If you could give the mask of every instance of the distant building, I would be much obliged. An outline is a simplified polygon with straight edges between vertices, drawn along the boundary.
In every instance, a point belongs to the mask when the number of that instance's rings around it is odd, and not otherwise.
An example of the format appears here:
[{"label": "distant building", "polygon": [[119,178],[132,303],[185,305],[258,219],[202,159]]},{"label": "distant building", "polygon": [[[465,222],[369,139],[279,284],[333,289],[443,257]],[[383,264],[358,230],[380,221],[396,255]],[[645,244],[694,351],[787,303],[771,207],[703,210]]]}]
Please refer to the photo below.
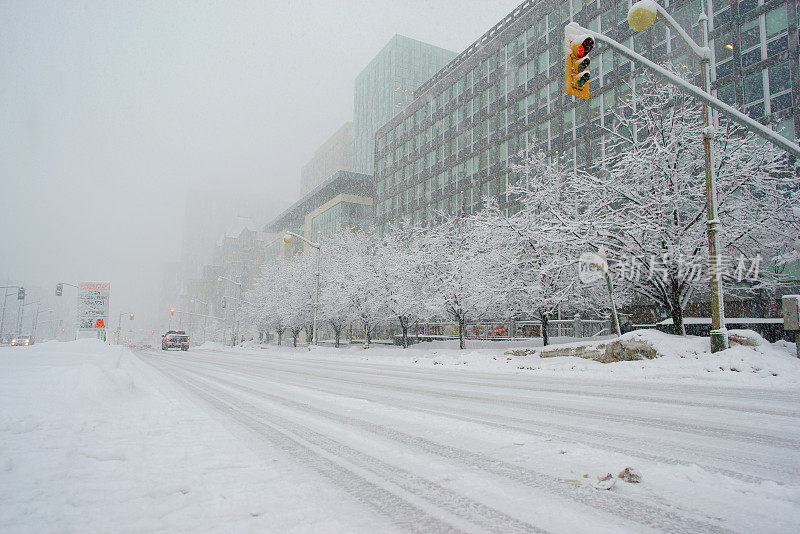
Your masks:
[{"label": "distant building", "polygon": [[371,175],[374,171],[373,164],[375,137],[377,129],[399,112],[413,100],[415,90],[452,59],[456,54],[448,50],[400,35],[395,35],[389,42],[370,62],[355,79],[354,110],[354,171]]},{"label": "distant building", "polygon": [[188,280],[199,276],[203,265],[211,263],[213,252],[219,236],[230,230],[228,226],[240,216],[253,218],[252,224],[256,229],[278,210],[281,201],[273,196],[259,195],[235,190],[219,189],[210,191],[187,191],[178,201],[185,204],[180,252],[180,266],[181,286]]},{"label": "distant building", "polygon": [[340,170],[336,172],[264,226],[263,231],[270,236],[266,240],[266,260],[282,257],[290,257],[304,249],[303,243],[297,240],[287,245],[282,239],[286,231],[292,231],[312,241],[322,240],[345,228],[357,227],[364,228],[372,226],[373,205],[372,175]]},{"label": "distant building", "polygon": [[347,122],[342,126],[316,150],[312,159],[301,168],[301,195],[305,194],[318,185],[338,170],[353,170],[353,122]]}]

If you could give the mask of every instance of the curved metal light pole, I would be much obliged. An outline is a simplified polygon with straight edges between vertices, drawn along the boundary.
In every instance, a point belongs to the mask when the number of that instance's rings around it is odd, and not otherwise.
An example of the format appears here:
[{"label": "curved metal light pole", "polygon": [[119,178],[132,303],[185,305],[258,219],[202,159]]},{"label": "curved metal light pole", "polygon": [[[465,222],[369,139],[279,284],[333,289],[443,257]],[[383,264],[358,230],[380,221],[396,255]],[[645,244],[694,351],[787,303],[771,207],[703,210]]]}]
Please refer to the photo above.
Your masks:
[{"label": "curved metal light pole", "polygon": [[[718,238],[720,223],[717,210],[717,192],[716,175],[713,163],[713,146],[711,142],[714,134],[712,123],[712,110],[707,102],[703,101],[702,106],[704,158],[706,189],[707,232],[708,240],[711,313],[711,322],[710,343],[712,352],[717,352],[728,348],[728,334],[724,322],[724,305],[721,275],[721,262]],[[695,57],[699,59],[701,67],[701,83],[703,92],[710,96],[710,49],[707,45],[708,37],[708,18],[703,8],[699,17],[701,29],[701,44],[695,43],[666,10],[653,0],[641,0],[630,7],[628,15],[629,24],[634,31],[642,31],[651,27],[657,16],[661,17],[669,28],[680,36]]]},{"label": "curved metal light pole", "polygon": [[315,298],[313,306],[313,311],[312,344],[317,346],[317,321],[320,292],[320,269],[321,247],[320,243],[312,242],[303,236],[291,231],[287,231],[282,239],[287,244],[291,242],[293,237],[295,237],[317,250],[317,257],[315,277],[316,281]]}]

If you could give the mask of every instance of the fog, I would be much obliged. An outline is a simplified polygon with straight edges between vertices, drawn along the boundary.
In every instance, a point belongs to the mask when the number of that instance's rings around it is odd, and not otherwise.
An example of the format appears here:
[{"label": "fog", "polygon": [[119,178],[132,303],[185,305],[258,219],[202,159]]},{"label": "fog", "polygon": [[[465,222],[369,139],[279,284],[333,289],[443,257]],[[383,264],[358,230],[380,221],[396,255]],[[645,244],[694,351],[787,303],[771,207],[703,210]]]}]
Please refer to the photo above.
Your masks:
[{"label": "fog", "polygon": [[339,126],[352,118],[354,78],[396,33],[460,52],[516,6],[520,1],[459,1],[179,2],[100,2],[38,2],[21,0],[0,3],[0,69],[0,184],[0,281],[30,286],[49,299],[57,281],[102,280],[111,281],[111,318],[122,310],[151,314],[158,299],[164,262],[178,260],[188,192],[218,190],[234,195],[257,195],[269,198],[272,206],[286,206],[298,197],[300,168]]}]

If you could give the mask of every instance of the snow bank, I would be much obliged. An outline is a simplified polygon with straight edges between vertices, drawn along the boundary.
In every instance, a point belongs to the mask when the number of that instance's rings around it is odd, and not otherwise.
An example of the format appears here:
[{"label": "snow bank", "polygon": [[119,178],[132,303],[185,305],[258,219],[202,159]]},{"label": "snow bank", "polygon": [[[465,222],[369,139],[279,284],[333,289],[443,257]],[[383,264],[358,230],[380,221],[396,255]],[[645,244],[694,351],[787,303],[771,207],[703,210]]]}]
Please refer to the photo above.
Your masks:
[{"label": "snow bank", "polygon": [[[656,359],[605,363],[572,356],[542,358],[538,355],[542,348],[540,339],[513,342],[467,341],[467,349],[458,350],[458,341],[440,341],[415,344],[404,350],[396,346],[374,345],[365,351],[359,344],[338,348],[319,346],[312,352],[271,345],[268,350],[291,352],[294,359],[303,357],[350,360],[366,360],[394,365],[454,368],[477,371],[532,373],[537,375],[581,377],[585,378],[678,381],[690,379],[703,382],[716,381],[728,382],[744,386],[795,387],[800,381],[800,362],[795,355],[795,345],[784,342],[770,343],[753,331],[745,330],[730,330],[731,338],[745,340],[750,346],[733,343],[730,349],[714,354],[710,353],[709,338],[693,336],[675,336],[652,329],[635,331],[625,334],[622,339],[643,341],[653,346],[660,355]],[[580,339],[556,338],[551,347],[584,347],[589,349],[608,344],[614,337]],[[508,354],[513,349],[529,349],[525,355]],[[250,349],[237,348],[243,352]]]},{"label": "snow bank", "polygon": [[[296,476],[286,476],[276,464],[268,465],[212,418],[205,416],[179,388],[132,356],[129,350],[90,339],[64,343],[47,343],[24,347],[0,347],[0,532],[174,532],[287,531],[322,517],[310,504],[303,505],[303,489]],[[289,515],[280,499],[293,500]]]}]

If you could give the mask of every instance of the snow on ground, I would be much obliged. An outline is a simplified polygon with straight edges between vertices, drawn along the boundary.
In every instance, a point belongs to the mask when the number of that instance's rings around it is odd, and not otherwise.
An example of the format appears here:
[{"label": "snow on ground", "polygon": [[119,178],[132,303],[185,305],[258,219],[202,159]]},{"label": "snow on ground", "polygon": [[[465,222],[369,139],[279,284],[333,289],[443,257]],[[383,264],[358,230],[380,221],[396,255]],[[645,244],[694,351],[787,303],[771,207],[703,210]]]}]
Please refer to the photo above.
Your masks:
[{"label": "snow on ground", "polygon": [[[174,386],[135,359],[127,349],[107,346],[96,340],[83,340],[67,343],[49,342],[26,347],[0,347],[0,532],[290,532],[301,526],[303,532],[328,520],[333,510],[342,508],[332,497],[319,492],[282,464],[261,458],[184,396],[177,395]],[[315,494],[317,502],[308,501],[309,494]]]},{"label": "snow on ground", "polygon": [[[701,383],[724,383],[742,386],[791,388],[800,386],[800,362],[797,358],[795,345],[784,341],[769,343],[754,332],[747,330],[730,330],[731,335],[748,338],[757,346],[745,346],[732,343],[731,348],[716,354],[710,353],[708,338],[693,336],[678,337],[651,329],[634,331],[624,335],[622,339],[642,340],[655,347],[661,356],[653,360],[603,363],[577,357],[539,357],[538,353],[522,356],[510,354],[511,350],[528,348],[541,350],[541,339],[537,338],[529,341],[501,341],[467,340],[465,350],[458,350],[458,341],[438,341],[413,344],[405,351],[395,346],[374,344],[366,352],[360,344],[329,351],[327,346],[313,347],[313,355],[324,353],[326,358],[346,360],[364,360],[397,365],[460,367],[464,369],[545,376],[562,376],[603,379],[607,378],[639,380],[680,381],[692,380]],[[553,347],[590,347],[608,343],[612,338],[607,336],[595,339],[576,340],[569,338],[554,338]],[[309,348],[304,346],[295,349],[301,353]],[[229,351],[244,350],[225,347]]]},{"label": "snow on ground", "polygon": [[[132,351],[91,340],[0,349],[0,532],[350,532],[441,531],[446,524],[468,532],[542,529],[550,532],[683,531],[792,532],[800,520],[799,426],[800,370],[793,343],[768,343],[751,332],[737,333],[756,342],[711,355],[705,338],[677,338],[655,331],[636,331],[624,338],[646,340],[663,355],[655,360],[603,364],[575,357],[511,356],[504,352],[521,344],[469,341],[467,350],[459,351],[453,342],[420,343],[406,350],[389,346],[313,347],[222,347],[211,342],[187,352]],[[642,484],[625,483],[615,477],[626,465],[643,475]],[[597,478],[611,472],[616,482],[612,491],[596,490]]]}]

